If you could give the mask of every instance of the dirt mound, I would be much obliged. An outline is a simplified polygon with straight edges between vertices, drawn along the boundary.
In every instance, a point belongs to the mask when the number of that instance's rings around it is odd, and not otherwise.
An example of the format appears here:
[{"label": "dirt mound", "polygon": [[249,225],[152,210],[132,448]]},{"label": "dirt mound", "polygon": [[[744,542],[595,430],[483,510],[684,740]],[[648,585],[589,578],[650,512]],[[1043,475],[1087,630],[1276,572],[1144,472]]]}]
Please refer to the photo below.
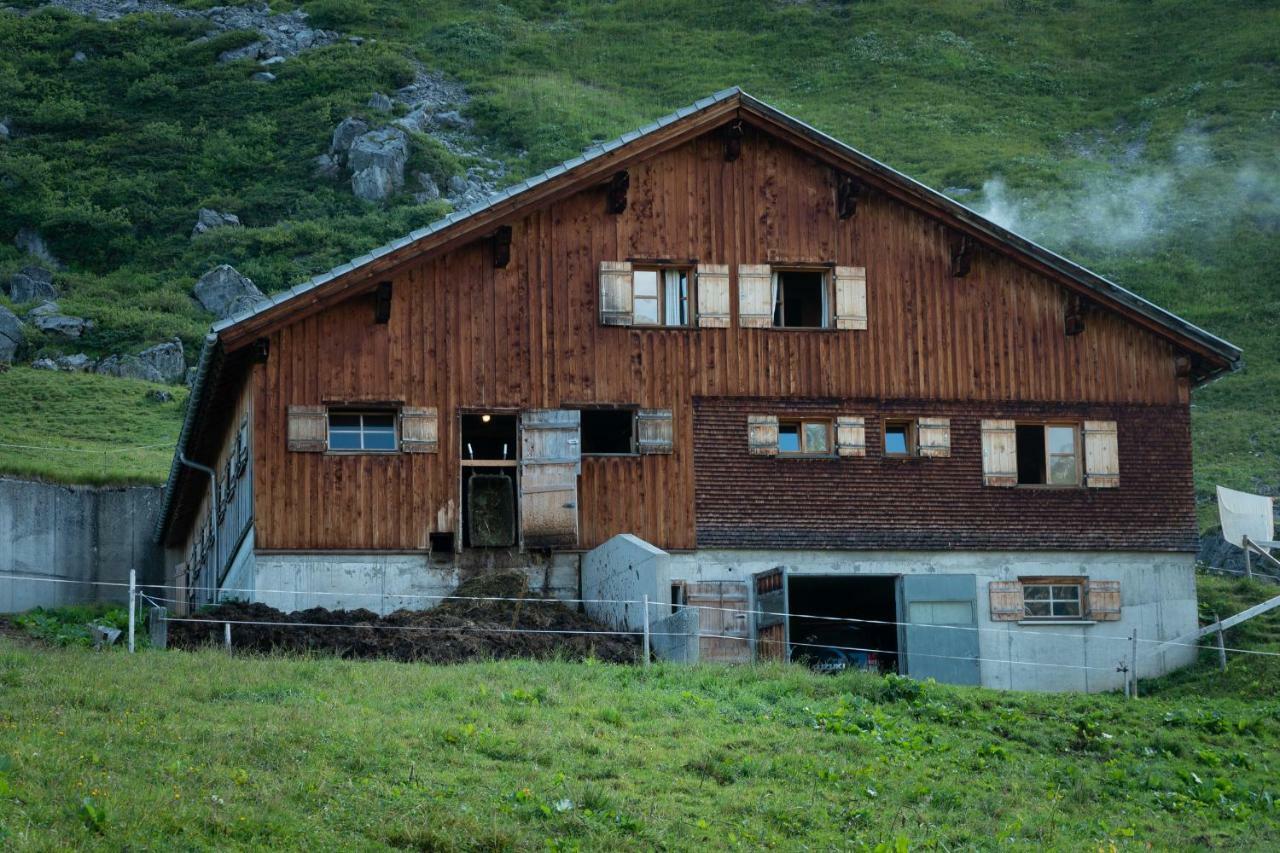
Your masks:
[{"label": "dirt mound", "polygon": [[591,657],[610,662],[630,663],[637,660],[638,644],[633,636],[603,633],[610,629],[556,600],[529,593],[524,574],[507,572],[483,575],[461,585],[450,599],[427,611],[398,610],[382,618],[368,610],[328,610],[321,608],[285,613],[263,604],[231,602],[202,610],[193,617],[210,622],[169,622],[168,643],[171,648],[189,649],[223,642],[223,621],[246,624],[232,624],[233,648],[254,651],[318,651],[350,658],[388,658],[397,660],[448,663],[479,659],[568,657],[576,660]]}]

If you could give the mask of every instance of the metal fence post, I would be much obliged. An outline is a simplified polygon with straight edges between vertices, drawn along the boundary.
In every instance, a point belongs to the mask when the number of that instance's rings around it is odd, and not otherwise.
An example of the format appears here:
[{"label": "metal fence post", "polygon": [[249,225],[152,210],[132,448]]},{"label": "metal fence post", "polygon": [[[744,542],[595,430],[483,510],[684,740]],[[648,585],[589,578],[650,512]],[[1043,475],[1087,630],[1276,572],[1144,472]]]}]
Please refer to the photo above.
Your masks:
[{"label": "metal fence post", "polygon": [[643,596],[643,661],[645,666],[650,666],[650,651],[651,647],[649,605],[649,597],[647,594]]},{"label": "metal fence post", "polygon": [[231,624],[228,622],[224,622],[224,643],[226,651],[230,653],[232,647],[231,634]]},{"label": "metal fence post", "polygon": [[136,569],[130,569],[129,576],[128,611],[128,650],[131,654],[135,652],[135,627],[136,617],[135,617],[137,597],[136,578]]},{"label": "metal fence post", "polygon": [[1138,645],[1138,633],[1135,626],[1131,638],[1131,666],[1132,690],[1129,698],[1135,699],[1138,698],[1138,673],[1137,669],[1138,663],[1137,653]]},{"label": "metal fence post", "polygon": [[1216,640],[1218,652],[1220,671],[1225,673],[1227,669],[1227,659],[1224,634],[1220,618],[1215,611],[1214,617],[1217,624]]}]

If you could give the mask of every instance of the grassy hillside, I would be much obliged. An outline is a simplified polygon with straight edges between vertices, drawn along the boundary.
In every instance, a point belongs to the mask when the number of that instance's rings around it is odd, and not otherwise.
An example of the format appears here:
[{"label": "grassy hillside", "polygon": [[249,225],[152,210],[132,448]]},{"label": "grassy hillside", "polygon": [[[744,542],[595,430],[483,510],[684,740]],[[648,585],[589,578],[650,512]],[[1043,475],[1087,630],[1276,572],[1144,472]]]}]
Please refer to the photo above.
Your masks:
[{"label": "grassy hillside", "polygon": [[[63,277],[64,307],[99,321],[81,347],[92,355],[139,347],[178,334],[192,347],[209,321],[187,297],[195,277],[216,263],[231,263],[268,291],[285,287],[439,216],[446,202],[415,203],[408,193],[384,206],[357,201],[344,183],[313,177],[311,159],[326,150],[333,127],[346,115],[369,115],[368,95],[407,84],[418,67],[442,71],[465,84],[472,98],[463,111],[512,181],[727,85],[738,85],[1113,278],[1245,348],[1247,369],[1197,393],[1194,402],[1197,486],[1205,498],[1216,482],[1253,490],[1280,488],[1280,398],[1267,390],[1280,380],[1280,177],[1274,157],[1279,121],[1280,9],[1270,3],[1081,0],[917,3],[865,2],[468,2],[319,2],[302,4],[322,26],[369,39],[311,50],[274,67],[271,84],[252,82],[253,61],[218,63],[219,52],[254,40],[251,33],[225,33],[200,42],[200,23],[151,14],[103,24],[48,9],[25,17],[0,12],[0,98],[19,133],[0,147],[0,237],[35,224],[71,268]],[[440,175],[461,174],[471,163],[425,137],[415,139],[415,159]],[[248,227],[188,239],[200,206],[235,212]],[[22,263],[16,248],[0,246],[0,278]],[[139,435],[118,437],[123,444],[146,444],[148,413],[138,406]],[[29,356],[68,349],[38,338]],[[0,451],[0,469],[16,469],[24,458]]]},{"label": "grassy hillside", "polygon": [[1280,818],[1274,804],[1280,724],[1272,707],[1228,698],[1185,700],[1033,696],[937,686],[860,674],[824,678],[796,668],[653,667],[513,662],[437,667],[324,659],[238,658],[215,652],[95,653],[87,649],[41,649],[0,636],[0,729],[0,843],[10,850],[307,847],[313,849],[741,849],[782,848],[906,850],[1017,847],[1080,849],[1223,847],[1273,849],[1280,844]]}]

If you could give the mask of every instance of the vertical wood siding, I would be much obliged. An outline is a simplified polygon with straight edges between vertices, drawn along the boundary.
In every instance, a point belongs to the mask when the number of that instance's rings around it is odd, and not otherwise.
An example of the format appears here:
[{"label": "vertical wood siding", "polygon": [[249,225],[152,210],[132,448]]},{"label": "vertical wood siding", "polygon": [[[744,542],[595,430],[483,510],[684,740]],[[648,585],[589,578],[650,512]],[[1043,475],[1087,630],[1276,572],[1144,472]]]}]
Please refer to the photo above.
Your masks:
[{"label": "vertical wood siding", "polygon": [[[738,161],[726,164],[718,136],[701,137],[632,168],[628,208],[620,215],[606,214],[603,188],[581,193],[514,220],[510,264],[495,270],[485,240],[407,267],[396,276],[390,323],[374,324],[372,298],[356,298],[273,332],[269,360],[257,369],[257,537],[263,549],[423,549],[432,530],[451,529],[458,499],[459,408],[553,408],[581,403],[621,403],[673,411],[674,453],[631,458],[584,458],[580,480],[581,546],[589,548],[620,532],[631,532],[666,549],[695,547],[693,398],[719,396],[824,397],[927,400],[1062,401],[1185,405],[1169,344],[1111,314],[1088,313],[1083,335],[1062,334],[1066,292],[1005,258],[979,251],[966,278],[950,276],[950,236],[943,226],[874,192],[861,200],[853,219],[837,219],[833,171],[778,140],[749,130]],[[866,268],[868,329],[806,331],[739,328],[736,273],[731,276],[731,327],[644,331],[600,324],[599,262],[664,258],[708,264],[819,263]],[[439,409],[440,453],[387,456],[333,456],[285,451],[286,406],[340,401],[394,401]]]}]

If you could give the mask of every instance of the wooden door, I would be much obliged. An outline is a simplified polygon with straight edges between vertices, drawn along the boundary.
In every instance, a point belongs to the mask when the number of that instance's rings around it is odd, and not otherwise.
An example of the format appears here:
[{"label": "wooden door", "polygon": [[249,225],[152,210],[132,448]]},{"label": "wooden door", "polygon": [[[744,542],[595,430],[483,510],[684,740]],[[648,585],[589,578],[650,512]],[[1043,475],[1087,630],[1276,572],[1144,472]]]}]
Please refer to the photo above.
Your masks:
[{"label": "wooden door", "polygon": [[686,599],[689,606],[698,607],[700,643],[699,660],[705,662],[746,663],[751,661],[751,639],[749,634],[748,601],[748,584],[743,581],[699,581],[686,584]]},{"label": "wooden door", "polygon": [[906,674],[917,679],[933,678],[944,683],[976,685],[980,683],[979,642],[977,628],[976,575],[919,574],[902,576],[899,600],[900,621],[903,625],[899,660],[906,663]]},{"label": "wooden door", "polygon": [[580,413],[575,410],[529,410],[521,414],[520,500],[520,533],[523,546],[537,548],[575,548],[578,544],[578,512],[577,479],[580,468]]},{"label": "wooden door", "polygon": [[754,595],[751,608],[755,630],[755,660],[760,661],[788,661],[788,610],[785,568],[780,566],[755,575],[753,579]]}]

